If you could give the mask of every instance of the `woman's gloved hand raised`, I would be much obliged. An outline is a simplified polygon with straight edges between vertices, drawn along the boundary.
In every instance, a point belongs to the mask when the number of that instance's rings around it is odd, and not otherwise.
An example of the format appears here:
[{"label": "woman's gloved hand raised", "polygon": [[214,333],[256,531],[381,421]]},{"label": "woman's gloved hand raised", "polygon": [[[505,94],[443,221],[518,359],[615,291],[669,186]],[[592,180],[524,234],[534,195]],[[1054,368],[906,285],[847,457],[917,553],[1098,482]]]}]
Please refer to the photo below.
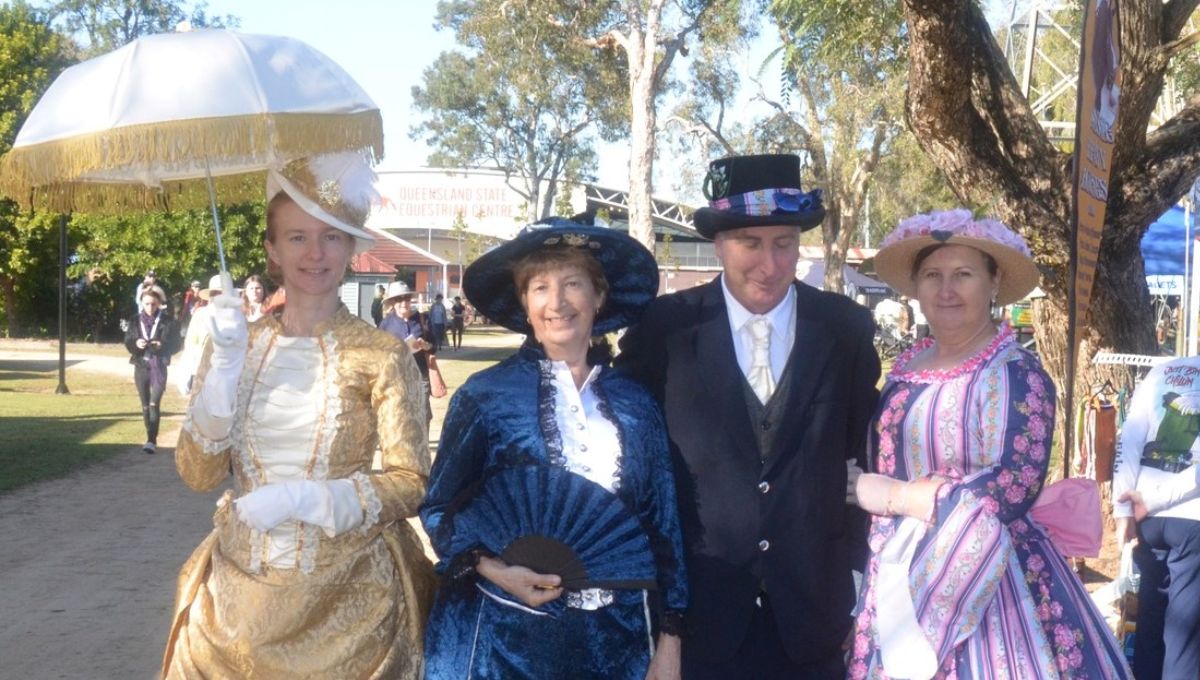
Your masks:
[{"label": "woman's gloved hand raised", "polygon": [[215,441],[224,439],[229,434],[236,405],[237,385],[245,359],[248,342],[248,331],[240,296],[234,291],[232,279],[226,271],[221,274],[222,293],[211,298],[208,316],[209,334],[212,349],[209,359],[209,369],[204,379],[203,387],[196,401],[192,405],[192,421],[204,436]]},{"label": "woman's gloved hand raised", "polygon": [[222,293],[213,297],[210,302],[212,308],[208,317],[213,350],[210,361],[212,368],[223,372],[232,371],[239,373],[245,358],[248,341],[248,330],[241,299],[234,289],[231,276],[225,271],[221,275]]}]

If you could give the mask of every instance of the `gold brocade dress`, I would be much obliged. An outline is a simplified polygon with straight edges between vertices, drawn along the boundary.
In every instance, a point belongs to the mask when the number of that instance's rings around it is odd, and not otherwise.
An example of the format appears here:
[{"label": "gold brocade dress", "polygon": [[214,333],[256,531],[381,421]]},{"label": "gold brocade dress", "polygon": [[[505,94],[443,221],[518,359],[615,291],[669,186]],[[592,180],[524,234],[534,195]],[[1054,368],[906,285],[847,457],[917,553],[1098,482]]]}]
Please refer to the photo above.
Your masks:
[{"label": "gold brocade dress", "polygon": [[[318,326],[313,337],[285,337],[277,319],[270,315],[251,325],[247,358],[237,387],[237,405],[228,439],[208,441],[193,425],[190,408],[176,451],[176,466],[186,485],[200,492],[218,487],[232,470],[236,487],[218,502],[213,530],[184,565],[179,578],[175,612],[162,665],[166,678],[419,678],[422,673],[422,640],[434,584],[432,569],[407,518],[415,515],[426,490],[429,460],[423,393],[417,368],[405,344],[357,319],[342,306],[332,319]],[[290,520],[267,532],[257,532],[239,520],[231,500],[271,482],[352,479],[363,510],[363,524],[332,537],[317,526]],[[195,401],[209,367],[206,353],[192,393]],[[382,471],[371,470],[377,445],[382,455]]]}]

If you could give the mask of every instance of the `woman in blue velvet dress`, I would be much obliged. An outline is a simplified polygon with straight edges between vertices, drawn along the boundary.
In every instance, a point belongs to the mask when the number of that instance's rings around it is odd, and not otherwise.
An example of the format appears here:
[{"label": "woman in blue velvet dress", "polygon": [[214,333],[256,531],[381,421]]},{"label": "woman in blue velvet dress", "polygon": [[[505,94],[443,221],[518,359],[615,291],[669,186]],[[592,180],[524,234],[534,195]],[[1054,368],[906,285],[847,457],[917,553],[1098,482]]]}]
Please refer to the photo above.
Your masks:
[{"label": "woman in blue velvet dress", "polygon": [[[630,679],[679,677],[679,635],[687,591],[676,497],[663,420],[652,398],[642,387],[608,369],[606,352],[592,347],[592,337],[630,325],[655,294],[658,280],[655,260],[645,248],[621,232],[558,220],[548,227],[536,225],[475,261],[464,274],[465,293],[484,316],[530,337],[515,355],[471,377],[456,393],[450,405],[420,516],[437,554],[443,581],[426,633],[426,678]],[[473,529],[457,514],[486,475],[528,463],[555,466],[581,476],[615,494],[646,532],[654,556],[657,590],[563,589],[560,577],[505,563],[481,545],[459,549]]]}]

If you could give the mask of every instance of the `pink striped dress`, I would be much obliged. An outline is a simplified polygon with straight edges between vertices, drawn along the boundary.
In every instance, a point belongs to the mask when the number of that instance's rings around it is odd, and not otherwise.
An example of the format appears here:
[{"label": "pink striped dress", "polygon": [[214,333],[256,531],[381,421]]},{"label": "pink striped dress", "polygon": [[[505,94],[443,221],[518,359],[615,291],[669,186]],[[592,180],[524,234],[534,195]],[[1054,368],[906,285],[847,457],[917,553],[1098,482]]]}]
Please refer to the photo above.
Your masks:
[{"label": "pink striped dress", "polygon": [[1019,346],[1005,325],[988,347],[953,370],[906,372],[909,361],[933,342],[929,338],[902,356],[888,376],[871,434],[871,453],[876,471],[906,481],[938,475],[948,481],[938,491],[933,521],[874,516],[870,534],[871,553],[848,662],[849,678],[1070,679],[1132,678],[1119,647],[1078,579],[1043,531],[1027,514],[1041,490],[1048,466],[1055,411],[1054,387],[1037,358]]}]

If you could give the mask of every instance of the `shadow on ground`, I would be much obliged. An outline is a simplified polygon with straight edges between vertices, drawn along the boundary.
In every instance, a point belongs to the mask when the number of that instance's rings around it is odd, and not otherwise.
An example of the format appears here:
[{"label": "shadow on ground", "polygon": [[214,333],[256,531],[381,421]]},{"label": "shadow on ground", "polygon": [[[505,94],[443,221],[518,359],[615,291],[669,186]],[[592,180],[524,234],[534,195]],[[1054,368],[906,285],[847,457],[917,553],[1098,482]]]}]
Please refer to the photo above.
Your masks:
[{"label": "shadow on ground", "polygon": [[5,426],[0,432],[0,494],[37,480],[58,478],[131,449],[131,442],[97,443],[86,443],[111,427],[130,418],[130,413],[109,413],[76,416],[30,417],[5,418]]},{"label": "shadow on ground", "polygon": [[[29,379],[47,377],[43,374],[56,372],[58,368],[58,360],[29,359],[29,360],[19,359],[0,360],[0,380]],[[80,360],[67,360],[65,363],[68,368],[82,362]]]}]

